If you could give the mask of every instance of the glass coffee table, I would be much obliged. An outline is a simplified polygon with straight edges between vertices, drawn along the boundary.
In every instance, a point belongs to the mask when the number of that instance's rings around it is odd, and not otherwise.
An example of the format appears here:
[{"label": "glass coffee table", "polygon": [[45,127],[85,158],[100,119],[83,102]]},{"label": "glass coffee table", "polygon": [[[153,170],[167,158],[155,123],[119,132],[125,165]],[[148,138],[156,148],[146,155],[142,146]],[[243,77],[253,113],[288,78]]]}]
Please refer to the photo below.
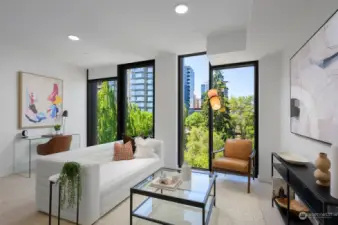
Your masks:
[{"label": "glass coffee table", "polygon": [[[212,173],[201,171],[192,171],[191,180],[189,181],[184,181],[173,191],[159,188],[155,188],[150,185],[152,181],[163,173],[168,176],[172,176],[179,175],[182,171],[178,169],[161,168],[130,189],[130,225],[133,225],[133,216],[154,223],[166,225],[181,225],[196,224],[207,225],[210,219],[213,207],[216,203],[216,176]],[[137,204],[134,210],[133,201],[134,195],[141,195],[146,198],[139,204]]]}]

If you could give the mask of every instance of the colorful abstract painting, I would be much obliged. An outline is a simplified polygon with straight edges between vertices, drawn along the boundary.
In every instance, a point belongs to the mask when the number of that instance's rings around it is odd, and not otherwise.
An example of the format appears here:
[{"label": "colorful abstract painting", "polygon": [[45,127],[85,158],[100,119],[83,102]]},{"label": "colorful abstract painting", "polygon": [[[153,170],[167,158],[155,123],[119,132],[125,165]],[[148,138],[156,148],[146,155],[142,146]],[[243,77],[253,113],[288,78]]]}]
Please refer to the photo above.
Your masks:
[{"label": "colorful abstract painting", "polygon": [[63,101],[63,82],[62,80],[45,76],[32,74],[30,73],[20,72],[19,75],[19,128],[32,128],[51,127],[60,122],[61,121],[60,117],[61,117]]}]

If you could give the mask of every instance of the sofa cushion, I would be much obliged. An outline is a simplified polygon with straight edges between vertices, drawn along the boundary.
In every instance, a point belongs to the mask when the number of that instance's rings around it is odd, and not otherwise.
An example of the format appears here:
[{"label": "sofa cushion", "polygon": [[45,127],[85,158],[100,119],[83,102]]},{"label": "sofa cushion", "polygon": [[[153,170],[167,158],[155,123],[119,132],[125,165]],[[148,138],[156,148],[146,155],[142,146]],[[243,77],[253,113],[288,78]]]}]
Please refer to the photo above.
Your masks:
[{"label": "sofa cushion", "polygon": [[249,172],[248,171],[248,160],[243,160],[231,158],[223,157],[224,158],[220,158],[213,160],[212,167],[218,169],[222,169],[231,171],[235,171],[245,173]]},{"label": "sofa cushion", "polygon": [[144,139],[140,137],[136,137],[138,138],[135,138],[136,150],[135,155],[134,153],[135,158],[158,158],[158,156],[155,152],[156,144],[157,144],[156,140],[157,141],[160,143],[160,141],[154,139]]},{"label": "sofa cushion", "polygon": [[[111,191],[111,188],[117,187],[124,182],[132,178],[137,177],[137,174],[154,165],[159,163],[161,161],[156,158],[146,158],[142,159],[138,159],[119,161],[114,161],[109,163],[101,164],[100,167],[100,190],[104,192]],[[144,178],[146,177],[142,177],[142,179]]]},{"label": "sofa cushion", "polygon": [[133,156],[132,145],[131,141],[130,141],[125,144],[115,143],[114,146],[114,156],[113,160],[116,161],[125,160],[129,160],[133,159]]}]

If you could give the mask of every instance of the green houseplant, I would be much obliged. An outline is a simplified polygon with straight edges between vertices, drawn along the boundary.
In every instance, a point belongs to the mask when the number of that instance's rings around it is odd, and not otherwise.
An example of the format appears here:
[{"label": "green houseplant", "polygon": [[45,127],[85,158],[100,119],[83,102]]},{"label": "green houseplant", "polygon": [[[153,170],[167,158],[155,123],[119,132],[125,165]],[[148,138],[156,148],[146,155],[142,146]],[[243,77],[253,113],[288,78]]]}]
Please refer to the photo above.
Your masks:
[{"label": "green houseplant", "polygon": [[82,191],[80,175],[81,168],[79,163],[75,162],[66,162],[63,167],[57,182],[61,188],[61,206],[63,209],[67,200],[68,204],[67,207],[69,208],[73,208],[77,201],[78,197],[80,202],[81,199]]},{"label": "green houseplant", "polygon": [[54,124],[54,129],[56,132],[56,134],[60,134],[61,126],[60,124],[56,124],[55,126]]}]

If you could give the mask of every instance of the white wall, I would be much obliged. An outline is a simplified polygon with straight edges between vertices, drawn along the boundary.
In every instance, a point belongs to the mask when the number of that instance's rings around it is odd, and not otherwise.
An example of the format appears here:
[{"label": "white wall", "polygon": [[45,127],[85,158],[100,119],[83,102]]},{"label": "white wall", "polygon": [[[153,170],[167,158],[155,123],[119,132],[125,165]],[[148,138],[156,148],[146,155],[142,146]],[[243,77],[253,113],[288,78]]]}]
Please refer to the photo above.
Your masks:
[{"label": "white wall", "polygon": [[102,66],[89,69],[89,80],[96,79],[104,78],[117,77],[117,65],[109,65],[105,66]]},{"label": "white wall", "polygon": [[164,141],[165,161],[165,165],[169,167],[177,167],[177,148],[178,144],[177,141],[178,121],[177,117],[178,113],[178,94],[177,96],[178,91],[177,84],[178,86],[177,65],[177,55],[169,53],[163,53],[158,55],[155,59],[155,74],[155,138],[159,139]]},{"label": "white wall", "polygon": [[314,161],[318,155],[319,152],[324,152],[328,153],[330,158],[330,148],[329,146],[316,141],[295,135],[290,132],[290,120],[289,116],[290,104],[290,84],[289,61],[291,57],[321,26],[338,7],[338,1],[325,1],[326,5],[318,1],[316,7],[313,7],[313,12],[305,18],[301,30],[293,35],[290,39],[289,45],[284,49],[282,63],[281,95],[280,101],[281,107],[281,150],[294,152],[298,154],[302,155],[312,161]]},{"label": "white wall", "polygon": [[[13,172],[14,167],[28,168],[28,142],[16,137],[20,130],[18,130],[18,109],[17,105],[18,93],[17,85],[18,71],[22,71],[60,78],[64,80],[64,109],[69,110],[69,117],[67,121],[66,129],[67,133],[76,132],[81,133],[81,143],[83,147],[86,142],[86,80],[85,71],[62,63],[57,63],[54,59],[48,60],[46,56],[39,55],[14,48],[15,47],[0,46],[0,95],[2,98],[2,107],[0,121],[0,177],[7,175]],[[29,135],[50,133],[51,129],[33,129],[29,130]],[[33,149],[35,159],[36,149]]]},{"label": "white wall", "polygon": [[270,170],[271,162],[271,152],[279,151],[280,147],[280,128],[281,126],[280,121],[281,113],[280,106],[281,108],[280,99],[280,84],[282,64],[282,52],[277,52],[272,54],[271,54],[264,57],[259,60],[259,179],[265,181],[269,180],[271,176]]},{"label": "white wall", "polygon": [[214,55],[231,52],[235,52],[242,51],[246,50],[246,31],[245,29],[243,30],[238,30],[230,32],[222,33],[213,35],[209,35],[207,38],[207,54],[210,55]]}]

